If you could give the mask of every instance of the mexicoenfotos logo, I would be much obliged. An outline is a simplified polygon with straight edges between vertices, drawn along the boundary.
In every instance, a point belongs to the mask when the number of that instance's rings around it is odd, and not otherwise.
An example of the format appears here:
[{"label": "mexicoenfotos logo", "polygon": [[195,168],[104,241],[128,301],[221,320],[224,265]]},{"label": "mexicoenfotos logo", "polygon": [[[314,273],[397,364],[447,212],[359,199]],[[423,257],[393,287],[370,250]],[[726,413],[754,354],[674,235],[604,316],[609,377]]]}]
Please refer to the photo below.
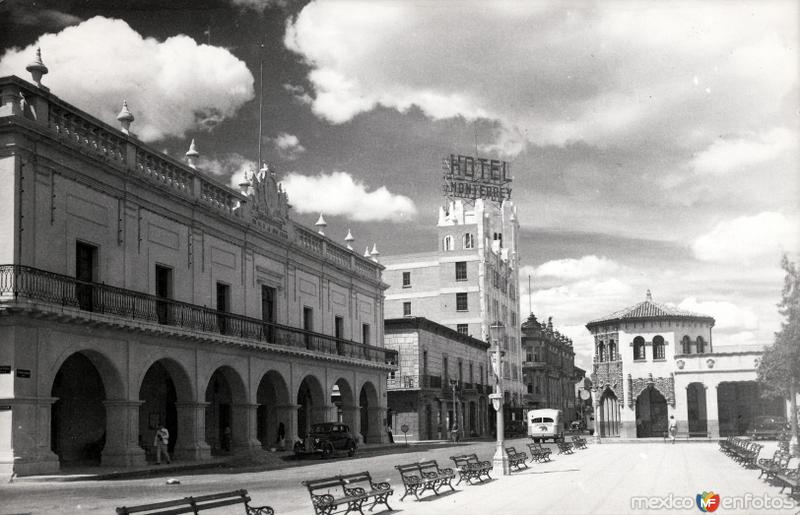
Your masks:
[{"label": "mexicoenfotos logo", "polygon": [[720,503],[720,496],[712,491],[704,492],[696,495],[696,503],[698,508],[703,512],[714,512],[719,507]]}]

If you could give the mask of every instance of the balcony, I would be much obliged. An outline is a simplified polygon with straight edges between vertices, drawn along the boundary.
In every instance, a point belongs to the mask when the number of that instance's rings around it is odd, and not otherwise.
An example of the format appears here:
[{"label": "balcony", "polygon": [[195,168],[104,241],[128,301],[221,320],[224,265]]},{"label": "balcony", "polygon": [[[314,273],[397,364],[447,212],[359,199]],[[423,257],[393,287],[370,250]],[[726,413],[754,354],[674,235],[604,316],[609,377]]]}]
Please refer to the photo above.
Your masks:
[{"label": "balcony", "polygon": [[524,361],[522,364],[522,368],[525,369],[543,369],[547,368],[547,363],[544,361]]},{"label": "balcony", "polygon": [[416,390],[420,389],[420,380],[419,376],[413,375],[405,375],[399,377],[387,378],[387,389],[392,390]]},{"label": "balcony", "polygon": [[180,331],[184,336],[209,338],[218,340],[222,337],[245,340],[245,344],[255,343],[296,352],[348,360],[361,360],[383,365],[397,364],[397,351],[363,344],[301,329],[210,309],[202,306],[177,301],[98,283],[80,281],[75,278],[20,265],[0,265],[0,307],[30,309],[55,312],[60,316],[67,315],[115,325],[127,325],[152,331]]}]

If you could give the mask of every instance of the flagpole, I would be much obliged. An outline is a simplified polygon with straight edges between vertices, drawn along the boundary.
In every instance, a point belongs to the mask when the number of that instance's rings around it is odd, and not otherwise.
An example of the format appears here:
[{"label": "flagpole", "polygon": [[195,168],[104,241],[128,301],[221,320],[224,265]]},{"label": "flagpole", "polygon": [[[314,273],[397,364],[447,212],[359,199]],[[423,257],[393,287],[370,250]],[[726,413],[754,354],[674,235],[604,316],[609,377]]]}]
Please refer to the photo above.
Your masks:
[{"label": "flagpole", "polygon": [[529,295],[529,313],[532,314],[532,299],[531,280],[531,276],[529,273],[528,277]]},{"label": "flagpole", "polygon": [[255,170],[258,171],[262,168],[263,159],[262,161],[262,134],[263,126],[262,128],[263,118],[263,53],[264,45],[262,42],[259,47],[259,113],[258,146],[258,162]]}]

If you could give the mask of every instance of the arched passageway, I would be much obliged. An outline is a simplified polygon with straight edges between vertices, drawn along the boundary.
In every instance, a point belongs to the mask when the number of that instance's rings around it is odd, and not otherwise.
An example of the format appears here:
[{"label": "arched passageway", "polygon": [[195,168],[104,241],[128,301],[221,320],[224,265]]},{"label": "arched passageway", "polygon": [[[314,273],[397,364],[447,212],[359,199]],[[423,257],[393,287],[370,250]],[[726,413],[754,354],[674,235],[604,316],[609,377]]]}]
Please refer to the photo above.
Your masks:
[{"label": "arched passageway", "polygon": [[641,438],[650,437],[663,437],[668,428],[668,413],[667,402],[663,395],[656,389],[651,386],[647,386],[639,395],[636,402],[636,415],[637,437]]},{"label": "arched passageway", "polygon": [[360,425],[360,429],[364,443],[377,443],[381,441],[383,422],[382,420],[383,412],[380,408],[378,402],[377,390],[371,382],[365,382],[361,389],[359,397],[359,404],[361,416]]},{"label": "arched passageway", "polygon": [[233,451],[236,446],[246,442],[248,433],[248,413],[242,407],[246,406],[246,398],[244,384],[238,373],[232,367],[224,366],[219,368],[212,374],[205,391],[205,400],[207,404],[205,412],[205,433],[206,441],[211,448],[212,454],[228,453]]},{"label": "arched passageway", "polygon": [[59,399],[51,407],[51,450],[57,455],[62,466],[95,464],[100,464],[102,451],[106,442],[106,410],[104,404],[106,397],[106,391],[101,375],[91,360],[84,353],[75,353],[68,357],[61,366],[55,376],[50,395]]},{"label": "arched passageway", "polygon": [[611,388],[606,388],[602,393],[598,409],[599,413],[594,414],[598,419],[600,432],[600,436],[605,437],[618,437],[620,434],[620,405],[617,397]]},{"label": "arched passageway", "polygon": [[705,385],[701,383],[695,382],[689,384],[686,389],[687,401],[688,430],[690,434],[707,434],[708,429],[707,418],[706,391]]},{"label": "arched passageway", "polygon": [[169,433],[168,453],[172,454],[179,439],[178,431],[177,402],[177,392],[171,375],[164,361],[158,361],[149,367],[142,382],[139,392],[139,398],[142,403],[140,407],[139,425],[140,445],[144,448],[150,450],[149,455],[153,455],[153,446],[154,436],[160,425],[164,424]]},{"label": "arched passageway", "polygon": [[303,380],[298,388],[297,397],[298,412],[297,413],[297,431],[300,439],[305,438],[312,424],[324,422],[327,420],[327,412],[328,407],[325,401],[326,397],[323,393],[323,389],[318,379],[312,375],[308,375]]},{"label": "arched passageway", "polygon": [[290,400],[286,383],[281,375],[275,371],[269,371],[261,379],[257,392],[257,435],[262,447],[269,448],[278,446],[282,443],[281,439],[286,439],[291,423],[291,415],[289,409]]},{"label": "arched passageway", "polygon": [[354,397],[352,389],[349,383],[345,379],[341,378],[336,382],[331,389],[331,396],[330,401],[336,412],[335,420],[347,424],[354,431],[356,419],[355,421],[357,407],[354,404]]}]

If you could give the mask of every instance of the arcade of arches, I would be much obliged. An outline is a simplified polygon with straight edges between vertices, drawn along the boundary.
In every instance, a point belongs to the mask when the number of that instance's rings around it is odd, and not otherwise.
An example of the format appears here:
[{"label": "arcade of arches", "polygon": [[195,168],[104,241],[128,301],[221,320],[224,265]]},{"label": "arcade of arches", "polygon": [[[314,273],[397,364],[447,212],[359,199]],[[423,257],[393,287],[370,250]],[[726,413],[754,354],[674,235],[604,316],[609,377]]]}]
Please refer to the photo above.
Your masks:
[{"label": "arcade of arches", "polygon": [[[154,433],[162,423],[170,432],[169,450],[177,460],[203,460],[213,455],[231,453],[251,453],[285,444],[290,448],[294,439],[303,437],[314,423],[334,420],[346,423],[365,442],[383,442],[386,407],[381,402],[381,371],[365,367],[361,370],[326,368],[315,363],[277,362],[243,356],[230,357],[227,365],[219,354],[203,356],[199,361],[209,366],[190,370],[182,363],[195,363],[184,355],[164,356],[141,365],[139,372],[123,373],[126,367],[113,357],[99,350],[83,349],[70,354],[54,367],[55,373],[42,383],[49,383],[49,396],[43,404],[49,413],[45,434],[31,435],[41,446],[31,450],[43,464],[22,473],[39,473],[56,470],[61,466],[93,464],[128,466],[152,460]],[[257,379],[247,374],[259,369],[264,370]],[[133,399],[125,399],[125,391],[133,392]]]}]

